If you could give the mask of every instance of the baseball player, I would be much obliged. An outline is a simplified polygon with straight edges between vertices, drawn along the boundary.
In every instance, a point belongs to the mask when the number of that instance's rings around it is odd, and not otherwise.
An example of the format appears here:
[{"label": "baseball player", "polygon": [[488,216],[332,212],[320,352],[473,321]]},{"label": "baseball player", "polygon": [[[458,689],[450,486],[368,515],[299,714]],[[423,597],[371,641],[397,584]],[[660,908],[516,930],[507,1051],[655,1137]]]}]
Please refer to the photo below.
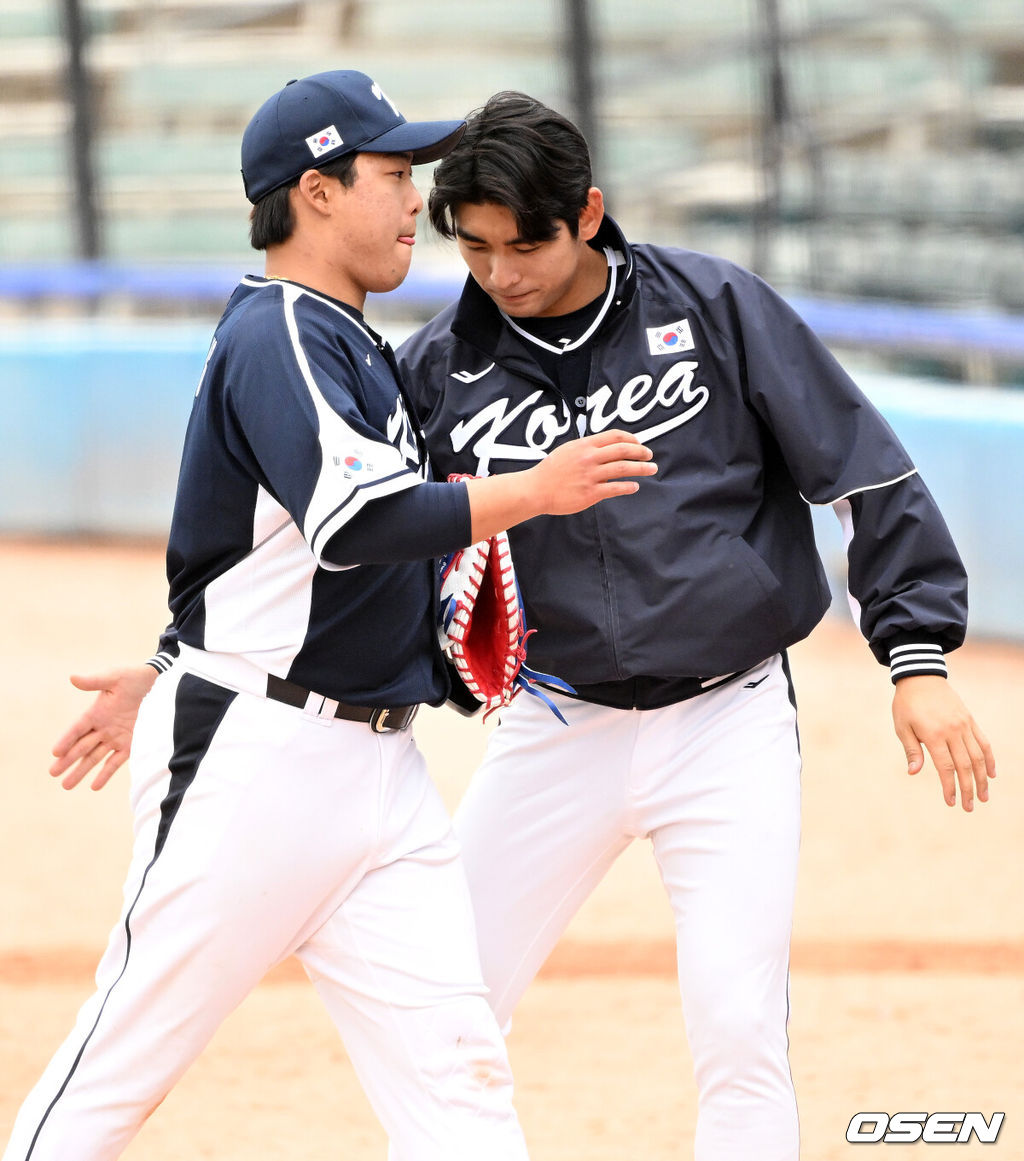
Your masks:
[{"label": "baseball player", "polygon": [[146,699],[135,731],[132,794],[136,838],[121,913],[97,972],[97,989],[19,1112],[4,1161],[104,1161],[117,1157],[231,1011],[274,965],[293,953],[301,959],[342,1036],[358,1075],[396,1150],[419,1161],[524,1161],[527,1155],[514,1109],[504,1043],[482,986],[469,897],[448,818],[408,729],[419,703],[442,703],[450,691],[435,625],[436,556],[542,512],[566,511],[632,492],[655,467],[635,436],[608,432],[506,479],[436,484],[391,351],[361,316],[366,293],[392,291],[407,274],[421,200],[411,180],[412,165],[437,160],[460,139],[464,121],[408,123],[369,76],[337,70],[291,83],[260,107],[242,137],[242,166],[255,248],[266,250],[266,274],[242,279],[216,328],[187,431],[166,557],[176,656]]},{"label": "baseball player", "polygon": [[[568,725],[561,725],[536,698],[519,698],[503,713],[454,819],[473,899],[488,996],[502,1026],[576,910],[625,848],[636,838],[649,839],[676,918],[680,990],[698,1086],[697,1161],[794,1161],[799,1151],[796,1101],[788,1061],[788,962],[799,839],[800,761],[795,702],[785,650],[813,630],[829,603],[828,585],[814,546],[808,503],[834,505],[848,535],[849,583],[869,647],[894,681],[894,723],[913,775],[931,755],[947,803],[985,801],[995,768],[990,744],[948,681],[945,655],[962,643],[966,626],[966,583],[960,559],[934,502],[894,433],[806,326],[764,282],[730,262],[692,251],[628,243],[593,186],[587,144],[573,124],[527,95],[504,93],[471,117],[466,135],[438,167],[428,209],[433,225],[456,242],[471,274],[460,298],[399,350],[436,473],[500,477],[615,425],[633,432],[656,452],[659,470],[628,502],[615,499],[556,524],[543,516],[510,530],[512,548],[531,628],[530,664],[573,684],[575,695],[549,691]],[[100,762],[98,785],[124,760],[138,692],[152,679],[138,668],[78,680],[101,697],[58,743],[53,773],[73,785]],[[394,1161],[415,1161],[395,1142]]]},{"label": "baseball player", "polygon": [[523,94],[505,93],[470,118],[466,136],[436,169],[428,210],[435,229],[456,241],[470,273],[461,298],[400,348],[436,472],[511,472],[586,434],[621,425],[654,448],[660,469],[632,504],[613,502],[557,525],[543,517],[509,531],[533,639],[530,664],[572,683],[576,697],[551,692],[569,728],[521,697],[504,713],[456,814],[491,1003],[503,1025],[574,913],[631,840],[649,838],[676,920],[680,988],[699,1089],[696,1161],[793,1161],[799,1154],[797,1111],[787,1054],[788,960],[799,839],[800,753],[786,649],[811,631],[830,601],[814,542],[808,504],[834,504],[848,532],[849,582],[871,650],[892,671],[895,725],[914,774],[929,750],[951,806],[958,783],[964,809],[986,798],[994,767],[989,744],[947,681],[945,655],[965,637],[966,583],[961,562],[934,502],[892,431],[802,321],[760,279],[728,262],[690,251],[627,243],[592,184],[587,145],[572,123]]}]

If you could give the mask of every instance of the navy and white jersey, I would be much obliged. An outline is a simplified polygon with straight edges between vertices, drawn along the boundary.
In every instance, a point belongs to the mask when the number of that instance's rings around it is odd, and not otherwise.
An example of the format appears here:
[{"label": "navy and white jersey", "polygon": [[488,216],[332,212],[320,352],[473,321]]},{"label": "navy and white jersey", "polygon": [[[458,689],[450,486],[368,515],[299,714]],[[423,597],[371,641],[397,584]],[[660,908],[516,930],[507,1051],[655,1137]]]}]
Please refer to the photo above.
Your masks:
[{"label": "navy and white jersey", "polygon": [[[744,669],[804,638],[823,616],[831,597],[814,541],[809,505],[835,504],[849,529],[850,588],[860,605],[860,625],[879,661],[889,663],[893,649],[918,672],[945,672],[943,652],[962,643],[966,620],[966,577],[947,528],[908,455],[886,422],[792,309],[763,280],[723,259],[684,250],[628,243],[608,217],[591,244],[605,253],[612,276],[586,335],[560,335],[558,348],[502,312],[470,278],[460,299],[405,343],[398,351],[437,473],[489,474],[523,469],[569,439],[618,426],[633,433],[652,449],[659,471],[633,496],[611,499],[573,517],[533,519],[511,530],[510,540],[531,629],[530,664],[580,686],[638,678],[709,677]],[[589,351],[583,378],[551,374],[552,350]]]},{"label": "navy and white jersey", "polygon": [[419,430],[410,419],[392,354],[355,309],[289,281],[246,277],[234,292],[214,335],[187,429],[167,556],[173,638],[199,649],[241,657],[259,668],[340,701],[366,705],[441,702],[449,689],[435,631],[435,567],[431,559],[402,558],[402,552],[361,550],[372,563],[353,561],[345,543],[351,529],[360,528],[360,545],[400,541],[404,530],[375,513],[416,512],[416,506],[394,507],[400,495],[418,489],[430,499],[436,554],[469,541],[468,501],[463,487],[428,483],[429,469]]}]

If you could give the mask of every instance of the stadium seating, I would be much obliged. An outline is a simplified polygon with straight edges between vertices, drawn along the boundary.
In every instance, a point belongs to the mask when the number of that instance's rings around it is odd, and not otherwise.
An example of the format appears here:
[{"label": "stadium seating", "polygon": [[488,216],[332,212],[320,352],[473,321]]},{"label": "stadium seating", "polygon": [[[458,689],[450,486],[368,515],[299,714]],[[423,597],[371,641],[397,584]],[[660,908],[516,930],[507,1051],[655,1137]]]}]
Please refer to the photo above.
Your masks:
[{"label": "stadium seating", "polygon": [[[613,210],[633,232],[748,260],[760,252],[774,281],[829,293],[947,304],[961,300],[1011,312],[1024,310],[1024,278],[1018,258],[1024,242],[1024,33],[1019,0],[929,0],[885,10],[836,0],[808,0],[786,7],[781,47],[789,105],[782,129],[782,180],[777,207],[766,216],[762,202],[763,62],[756,49],[761,7],[753,0],[681,6],[674,0],[606,0],[592,5],[600,120],[599,177]],[[238,169],[237,136],[256,103],[291,76],[332,67],[355,66],[381,79],[399,104],[426,118],[469,111],[497,88],[522,88],[571,111],[565,4],[549,0],[302,0],[82,0],[91,33],[87,55],[97,123],[95,164],[105,252],[113,261],[249,261]],[[69,106],[64,87],[60,5],[32,0],[0,0],[0,42],[4,60],[0,114],[0,262],[74,257]],[[769,230],[768,245],[754,246],[755,229]]]}]

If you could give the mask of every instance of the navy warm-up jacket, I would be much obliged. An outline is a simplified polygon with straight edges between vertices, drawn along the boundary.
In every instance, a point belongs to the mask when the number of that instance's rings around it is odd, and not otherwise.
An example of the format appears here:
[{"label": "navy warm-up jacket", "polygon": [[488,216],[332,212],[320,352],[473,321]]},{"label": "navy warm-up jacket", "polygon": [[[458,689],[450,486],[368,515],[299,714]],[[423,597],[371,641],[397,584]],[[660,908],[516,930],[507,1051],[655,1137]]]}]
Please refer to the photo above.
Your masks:
[{"label": "navy warm-up jacket", "polygon": [[629,244],[608,217],[592,244],[607,253],[616,277],[607,312],[591,340],[587,394],[565,399],[536,359],[531,344],[470,277],[460,299],[406,342],[397,352],[412,404],[422,422],[435,475],[520,471],[569,439],[615,427],[635,433],[654,452],[659,474],[640,483],[639,494],[608,500],[572,517],[539,517],[510,530],[511,543],[531,629],[530,664],[576,684],[622,681],[634,677],[714,676],[744,669],[804,638],[823,616],[831,597],[815,544],[809,505],[834,505],[849,529],[849,587],[860,608],[861,628],[879,662],[888,665],[890,648],[911,642],[951,650],[962,642],[966,626],[966,575],[943,519],[904,448],[879,413],[795,312],[759,277],[723,259],[681,249]]}]

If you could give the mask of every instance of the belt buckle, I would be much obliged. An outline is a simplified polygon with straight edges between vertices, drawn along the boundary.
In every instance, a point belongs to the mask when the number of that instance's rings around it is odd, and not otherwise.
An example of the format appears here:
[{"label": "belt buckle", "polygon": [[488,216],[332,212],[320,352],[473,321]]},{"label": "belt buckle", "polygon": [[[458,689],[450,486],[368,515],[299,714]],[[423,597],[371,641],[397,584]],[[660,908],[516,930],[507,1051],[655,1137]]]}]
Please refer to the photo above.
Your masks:
[{"label": "belt buckle", "polygon": [[379,733],[398,731],[406,728],[412,721],[418,709],[418,704],[406,708],[404,713],[397,713],[392,707],[381,707],[373,710],[369,719],[369,725],[374,732]]}]

